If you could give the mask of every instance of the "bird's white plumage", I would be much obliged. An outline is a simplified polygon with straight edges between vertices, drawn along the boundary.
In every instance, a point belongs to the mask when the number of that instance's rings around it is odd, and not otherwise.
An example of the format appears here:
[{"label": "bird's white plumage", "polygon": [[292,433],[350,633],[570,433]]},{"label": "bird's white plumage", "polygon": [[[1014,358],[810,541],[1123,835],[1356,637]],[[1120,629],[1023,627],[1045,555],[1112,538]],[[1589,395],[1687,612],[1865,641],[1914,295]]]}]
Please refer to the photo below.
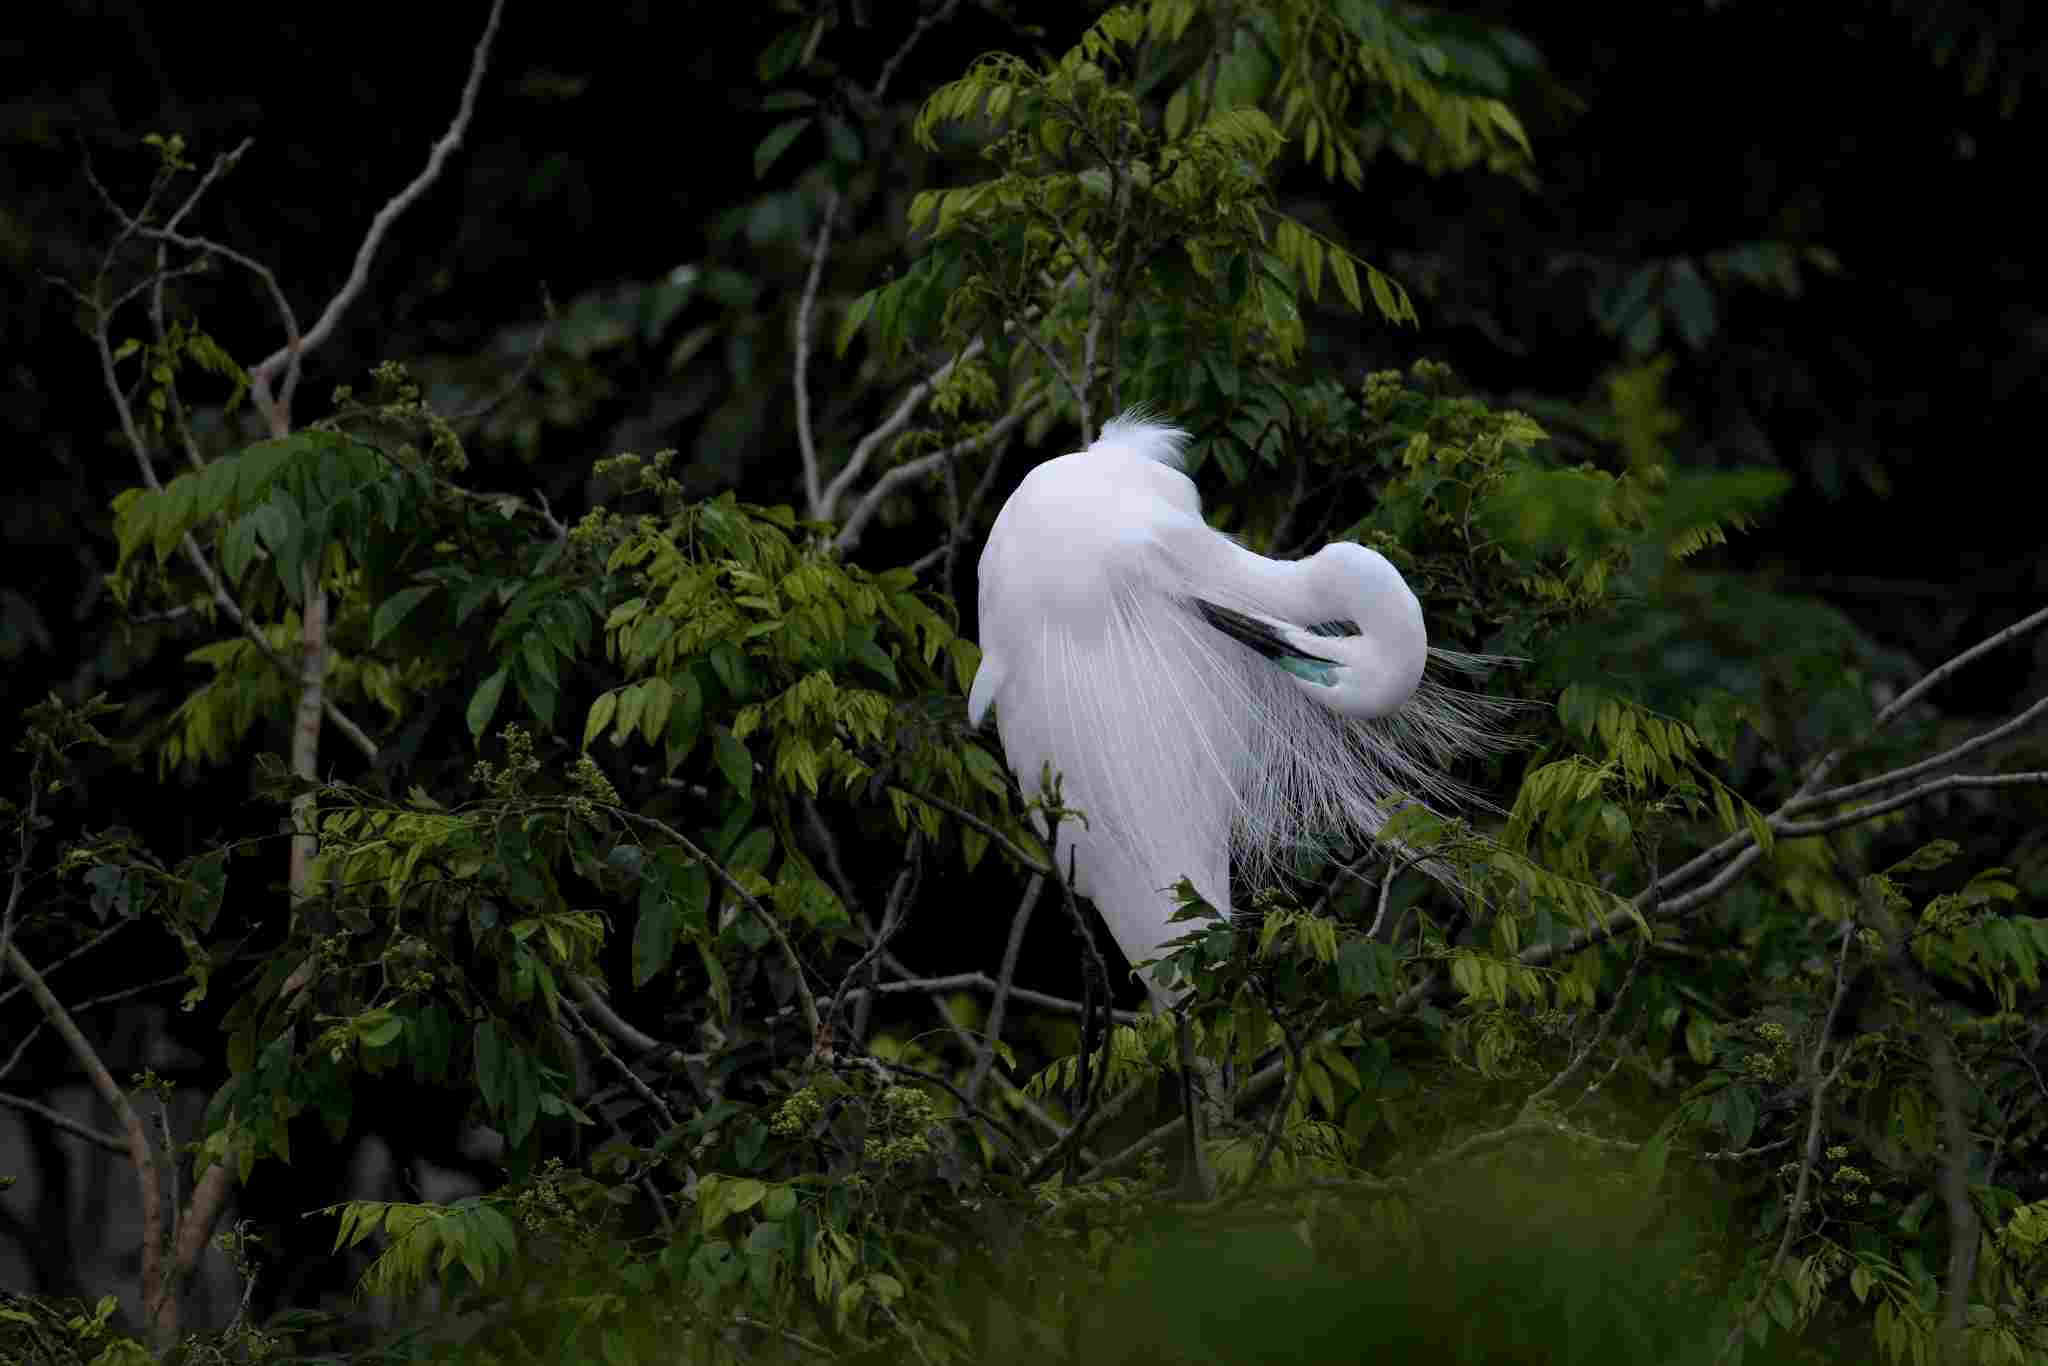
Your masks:
[{"label": "bird's white plumage", "polygon": [[[1137,963],[1185,930],[1169,923],[1172,884],[1185,875],[1211,905],[1228,912],[1231,853],[1256,877],[1315,834],[1370,837],[1404,793],[1428,801],[1462,796],[1442,771],[1453,758],[1489,745],[1484,707],[1423,678],[1429,651],[1419,603],[1391,563],[1367,547],[1338,542],[1301,561],[1271,561],[1206,525],[1195,485],[1179,468],[1185,433],[1135,414],[1109,422],[1088,450],[1045,461],[1029,473],[998,515],[978,569],[982,662],[969,696],[970,720],[980,725],[993,705],[1006,758],[1031,797],[1046,763],[1063,776],[1064,804],[1087,818],[1062,824],[1056,851],[1063,870],[1072,861],[1077,892],[1094,900],[1125,956]],[[1348,622],[1357,633],[1331,636],[1310,628]]]}]

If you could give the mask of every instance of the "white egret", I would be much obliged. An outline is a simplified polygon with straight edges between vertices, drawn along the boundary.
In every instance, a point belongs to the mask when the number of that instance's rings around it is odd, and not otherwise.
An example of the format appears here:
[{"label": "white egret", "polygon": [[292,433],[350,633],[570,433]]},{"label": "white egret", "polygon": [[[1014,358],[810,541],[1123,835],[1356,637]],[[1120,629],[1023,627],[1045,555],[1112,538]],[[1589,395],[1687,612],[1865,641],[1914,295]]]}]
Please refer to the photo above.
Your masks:
[{"label": "white egret", "polygon": [[[1087,818],[1062,822],[1055,851],[1132,964],[1154,957],[1188,927],[1171,923],[1171,886],[1185,876],[1211,905],[1228,914],[1231,854],[1254,877],[1269,876],[1302,840],[1325,834],[1370,839],[1403,795],[1436,804],[1466,795],[1444,772],[1454,758],[1495,746],[1489,703],[1424,678],[1430,651],[1420,605],[1395,567],[1374,550],[1340,541],[1296,562],[1263,558],[1205,523],[1196,486],[1180,468],[1187,434],[1134,411],[1109,422],[1089,449],[1043,462],[1028,474],[998,515],[978,567],[982,660],[969,695],[970,721],[979,726],[993,705],[1004,753],[1028,795],[1036,797],[1044,764],[1063,775],[1063,803]],[[1175,996],[1147,980],[1155,1002],[1166,1007]]]}]

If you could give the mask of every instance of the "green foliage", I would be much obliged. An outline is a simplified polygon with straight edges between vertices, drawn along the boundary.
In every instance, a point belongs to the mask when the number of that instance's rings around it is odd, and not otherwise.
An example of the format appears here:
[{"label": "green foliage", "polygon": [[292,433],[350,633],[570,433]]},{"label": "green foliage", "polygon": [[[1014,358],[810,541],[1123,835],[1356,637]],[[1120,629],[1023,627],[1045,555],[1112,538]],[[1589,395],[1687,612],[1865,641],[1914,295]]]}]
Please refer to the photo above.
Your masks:
[{"label": "green foliage", "polygon": [[[912,1029],[871,975],[936,860],[952,916],[1011,901],[1015,873],[1046,874],[1039,828],[959,706],[979,659],[947,598],[912,571],[847,563],[828,524],[686,481],[673,451],[594,462],[610,500],[564,528],[544,503],[464,488],[465,450],[404,371],[384,366],[322,422],[115,500],[123,601],[180,604],[216,635],[186,655],[206,675],[141,737],[164,767],[231,763],[295,724],[309,657],[331,703],[387,733],[355,783],[258,762],[256,790],[300,817],[289,913],[243,909],[227,849],[162,861],[119,830],[74,841],[53,866],[92,924],[149,917],[181,944],[194,1006],[222,975],[231,923],[262,955],[225,1018],[227,1070],[198,1155],[246,1179],[313,1121],[346,1135],[369,1088],[398,1080],[445,1095],[506,1140],[503,1187],[459,1202],[331,1204],[336,1250],[375,1250],[362,1292],[435,1309],[418,1356],[465,1360],[1236,1360],[1284,1331],[1306,1359],[1384,1347],[1457,1359],[1680,1360],[1822,1352],[1931,1360],[1947,1295],[1962,1294],[1968,1360],[2042,1361],[2048,1211],[2000,1162],[2043,1141],[2036,1016],[2048,936],[2018,874],[1938,841],[1898,860],[1882,824],[1799,830],[1810,760],[1869,726],[1864,647],[1841,618],[1727,569],[1727,539],[1772,513],[1781,476],[1675,464],[1667,334],[1699,349],[1722,323],[1704,281],[1725,276],[1790,291],[1820,258],[1769,242],[1643,267],[1602,303],[1624,361],[1583,404],[1514,410],[1467,391],[1435,362],[1345,381],[1316,369],[1309,327],[1324,299],[1396,324],[1417,317],[1403,286],[1274,201],[1290,152],[1327,181],[1357,185],[1380,154],[1435,172],[1530,173],[1530,142],[1510,104],[1535,55],[1477,21],[1360,0],[1114,7],[1049,60],[993,53],[926,98],[909,134],[935,158],[978,143],[992,170],[909,199],[922,254],[844,311],[840,347],[866,327],[881,365],[935,343],[955,357],[919,396],[931,420],[877,436],[884,463],[1151,399],[1185,416],[1218,524],[1277,554],[1343,535],[1387,553],[1426,603],[1433,644],[1525,659],[1482,683],[1526,745],[1470,774],[1500,809],[1395,811],[1377,849],[1303,848],[1285,886],[1254,889],[1226,919],[1182,884],[1184,935],[1146,970],[1185,1010],[1113,1018],[1094,970],[1081,1001],[930,994],[938,1028]],[[724,337],[731,376],[754,384],[751,279],[689,266],[650,284],[572,299],[539,373],[565,412],[597,403],[609,368],[711,300],[731,324],[683,324],[672,368]],[[769,96],[757,178],[823,147],[822,174],[844,191],[864,149],[845,105],[794,88]],[[175,423],[179,366],[243,376],[195,324],[143,349],[152,411]],[[28,718],[36,794],[49,793],[106,708],[49,706]],[[106,1320],[4,1301],[0,1333],[120,1360]],[[757,63],[766,82],[812,67],[832,22],[810,14],[778,31]],[[895,856],[880,921],[855,914],[871,848]],[[63,943],[61,917],[37,909],[17,929],[32,950]],[[450,742],[462,761],[419,759],[401,726]],[[974,533],[970,504],[938,539],[948,557]],[[805,222],[807,180],[774,211]],[[1199,1165],[1176,1128],[1201,1116]],[[1968,1279],[1942,1272],[1974,1240]]]},{"label": "green foliage", "polygon": [[338,1217],[335,1251],[356,1246],[380,1231],[389,1243],[364,1275],[363,1288],[367,1294],[404,1295],[436,1281],[448,1282],[458,1267],[471,1285],[486,1286],[507,1265],[517,1248],[517,1231],[512,1221],[492,1202],[470,1199],[445,1207],[360,1201],[320,1211]]},{"label": "green foliage", "polygon": [[10,1360],[31,1361],[58,1366],[146,1366],[157,1359],[143,1343],[116,1330],[113,1321],[119,1306],[114,1295],[103,1296],[93,1305],[20,1296],[10,1292],[0,1292],[0,1347]]},{"label": "green foliage", "polygon": [[277,440],[262,442],[173,480],[160,491],[130,490],[114,502],[123,570],[137,553],[148,548],[160,566],[188,533],[218,525],[220,566],[229,587],[240,588],[252,565],[261,564],[274,576],[274,589],[295,602],[301,598],[305,570],[319,567],[330,541],[360,547],[378,528],[393,534],[431,487],[424,471],[394,464],[377,449],[333,430],[309,429]]},{"label": "green foliage", "polygon": [[[1187,66],[1193,10],[1176,3],[1112,9],[1064,56],[1043,66],[995,53],[925,100],[912,133],[935,150],[947,125],[974,122],[996,135],[986,149],[999,174],[962,188],[922,191],[911,201],[909,227],[930,233],[930,249],[904,276],[857,299],[841,327],[840,348],[866,323],[891,355],[912,338],[988,336],[1019,368],[1020,383],[1054,386],[1059,402],[1086,405],[1098,334],[1110,299],[1123,351],[1106,353],[1137,395],[1184,409],[1193,397],[1186,378],[1205,374],[1228,386],[1293,365],[1305,340],[1301,295],[1319,302],[1326,274],[1352,310],[1367,304],[1389,322],[1415,321],[1414,306],[1400,284],[1325,236],[1275,210],[1267,180],[1290,137],[1301,136],[1310,160],[1357,183],[1364,158],[1386,146],[1441,172],[1482,160],[1501,168],[1524,165],[1527,139],[1503,103],[1454,91],[1446,54],[1376,8],[1281,4],[1240,8],[1212,38],[1217,55],[1171,97],[1163,124],[1144,117],[1132,85]],[[1395,110],[1377,133],[1335,131],[1356,104]]]}]

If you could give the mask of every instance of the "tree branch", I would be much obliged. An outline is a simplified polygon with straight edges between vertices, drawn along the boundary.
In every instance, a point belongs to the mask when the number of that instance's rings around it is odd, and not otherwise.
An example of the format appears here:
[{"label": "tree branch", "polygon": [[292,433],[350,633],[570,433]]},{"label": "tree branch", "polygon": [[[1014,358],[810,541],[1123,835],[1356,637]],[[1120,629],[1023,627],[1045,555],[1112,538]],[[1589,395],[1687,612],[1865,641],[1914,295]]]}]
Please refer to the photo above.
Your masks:
[{"label": "tree branch", "polygon": [[[442,137],[434,143],[422,171],[376,213],[355,255],[349,276],[305,335],[289,334],[286,343],[251,370],[251,391],[277,436],[290,431],[290,409],[304,355],[324,343],[367,285],[369,267],[391,226],[438,180],[450,155],[460,146],[473,116],[491,48],[501,20],[504,0],[493,0],[484,30],[473,51],[469,72],[454,116]],[[281,371],[284,376],[282,387],[273,398],[272,386]]]},{"label": "tree branch", "polygon": [[847,490],[862,474],[878,449],[902,430],[931,392],[947,378],[957,366],[972,360],[985,349],[985,342],[978,336],[931,375],[908,390],[889,417],[857,443],[846,467],[827,484],[821,505],[826,521],[830,519]]},{"label": "tree branch", "polygon": [[143,1124],[123,1091],[115,1082],[95,1048],[17,945],[8,945],[3,960],[23,982],[45,1018],[65,1042],[92,1085],[114,1113],[126,1138],[121,1146],[136,1173],[142,1209],[141,1276],[145,1320],[155,1335],[175,1333],[175,1314],[171,1280],[163,1263],[163,1209],[161,1176]]},{"label": "tree branch", "polygon": [[699,862],[753,914],[773,938],[793,974],[794,987],[807,1029],[815,1046],[821,1037],[821,1018],[816,999],[808,983],[807,970],[777,918],[737,881],[726,869],[686,836],[661,820],[615,805],[602,807],[625,822],[657,830],[684,852]]},{"label": "tree branch", "polygon": [[2048,608],[2043,608],[1987,638],[1943,663],[1880,710],[1863,736],[1852,744],[1828,753],[1815,766],[1792,800],[1796,802],[1818,787],[1841,759],[1865,744],[1909,706],[1927,692],[1978,658],[2048,622]]},{"label": "tree branch", "polygon": [[836,189],[827,193],[807,276],[800,298],[795,324],[794,385],[797,429],[807,506],[812,519],[825,520],[829,514],[824,502],[808,386],[808,372],[811,344],[811,322],[831,235],[841,201]]},{"label": "tree branch", "polygon": [[1857,924],[1853,916],[1843,922],[1836,974],[1836,989],[1810,1064],[1810,1074],[1814,1080],[1809,1121],[1803,1157],[1795,1187],[1792,1208],[1785,1221],[1775,1252],[1753,1295],[1732,1326],[1715,1361],[1725,1361],[1740,1342],[1745,1329],[1777,1281],[1779,1271],[1804,1216],[1813,1174],[1821,1156],[1825,1094],[1844,1066],[1849,1050],[1845,1047],[1833,1070],[1823,1071],[1822,1060],[1833,1034],[1834,1024],[1847,993],[1848,979],[1846,962]]},{"label": "tree branch", "polygon": [[58,1129],[95,1145],[117,1156],[133,1157],[133,1150],[129,1141],[119,1136],[96,1129],[53,1108],[27,1098],[0,1091],[0,1105],[38,1116]]},{"label": "tree branch", "polygon": [[986,1038],[967,1088],[970,1098],[977,1098],[994,1062],[994,1041],[1000,1038],[1013,989],[1014,976],[1025,932],[1042,895],[1044,878],[1032,875],[1013,915],[985,1032]]},{"label": "tree branch", "polygon": [[896,489],[1004,437],[1044,403],[1046,396],[1042,390],[1023,398],[1007,413],[976,435],[963,439],[940,451],[931,453],[886,471],[848,515],[835,539],[835,548],[846,554],[856,546],[867,524]]}]

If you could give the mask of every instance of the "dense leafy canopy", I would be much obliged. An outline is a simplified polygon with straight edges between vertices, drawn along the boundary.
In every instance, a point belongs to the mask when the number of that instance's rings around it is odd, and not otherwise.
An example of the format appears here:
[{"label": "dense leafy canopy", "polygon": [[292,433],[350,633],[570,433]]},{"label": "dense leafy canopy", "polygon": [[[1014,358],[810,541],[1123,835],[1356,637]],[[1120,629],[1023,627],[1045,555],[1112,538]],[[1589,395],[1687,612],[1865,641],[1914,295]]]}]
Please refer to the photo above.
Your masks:
[{"label": "dense leafy canopy", "polygon": [[[1986,648],[1904,667],[1841,609],[1791,590],[1736,552],[1801,483],[1786,461],[1718,459],[1691,441],[1696,364],[1755,290],[1795,294],[1839,259],[1800,233],[1602,264],[1586,303],[1609,350],[1566,384],[1479,387],[1408,347],[1447,291],[1341,230],[1379,178],[1534,194],[1561,79],[1510,25],[1361,0],[1146,1],[1027,29],[906,89],[957,8],[779,7],[748,58],[762,124],[725,237],[789,265],[715,252],[636,286],[609,281],[473,350],[425,346],[294,412],[303,338],[229,346],[217,276],[278,293],[259,250],[184,221],[237,188],[234,159],[162,134],[138,201],[107,189],[112,241],[64,273],[134,472],[108,500],[105,596],[120,625],[84,687],[24,710],[15,887],[0,934],[23,1040],[74,1059],[123,1126],[97,1140],[133,1164],[149,1213],[133,1321],[52,1298],[0,1298],[0,1348],[51,1360],[279,1360],[318,1350],[370,1360],[1232,1360],[1274,1350],[1330,1361],[1390,1350],[1455,1359],[2048,1361],[2048,1105],[2039,702],[1972,722],[1931,691],[2041,625],[2038,602],[2011,610]],[[1039,833],[1082,812],[1026,802],[962,704],[978,661],[959,571],[1028,453],[1067,449],[1133,402],[1177,415],[1218,524],[1275,555],[1350,537],[1386,553],[1423,598],[1436,644],[1508,657],[1486,680],[1521,743],[1469,778],[1495,806],[1397,816],[1386,849],[1317,848],[1227,921],[1183,887],[1185,938],[1151,973],[1193,989],[1182,1019],[1139,1013]],[[284,1306],[179,1340],[179,1295],[231,1190],[353,1139],[412,1126],[489,1144],[488,1179],[445,1199],[336,1190],[288,1211],[399,1325]],[[55,968],[127,927],[177,948],[172,993],[215,1040],[202,1120],[161,1153],[130,1100],[170,1081],[116,1079],[74,1016],[93,1004]],[[113,776],[163,794],[233,776],[215,834],[143,835],[94,805]],[[701,423],[691,451],[616,452],[661,424],[615,402],[636,372],[659,371]],[[220,1245],[251,1287],[279,1274],[255,1199]]]}]

